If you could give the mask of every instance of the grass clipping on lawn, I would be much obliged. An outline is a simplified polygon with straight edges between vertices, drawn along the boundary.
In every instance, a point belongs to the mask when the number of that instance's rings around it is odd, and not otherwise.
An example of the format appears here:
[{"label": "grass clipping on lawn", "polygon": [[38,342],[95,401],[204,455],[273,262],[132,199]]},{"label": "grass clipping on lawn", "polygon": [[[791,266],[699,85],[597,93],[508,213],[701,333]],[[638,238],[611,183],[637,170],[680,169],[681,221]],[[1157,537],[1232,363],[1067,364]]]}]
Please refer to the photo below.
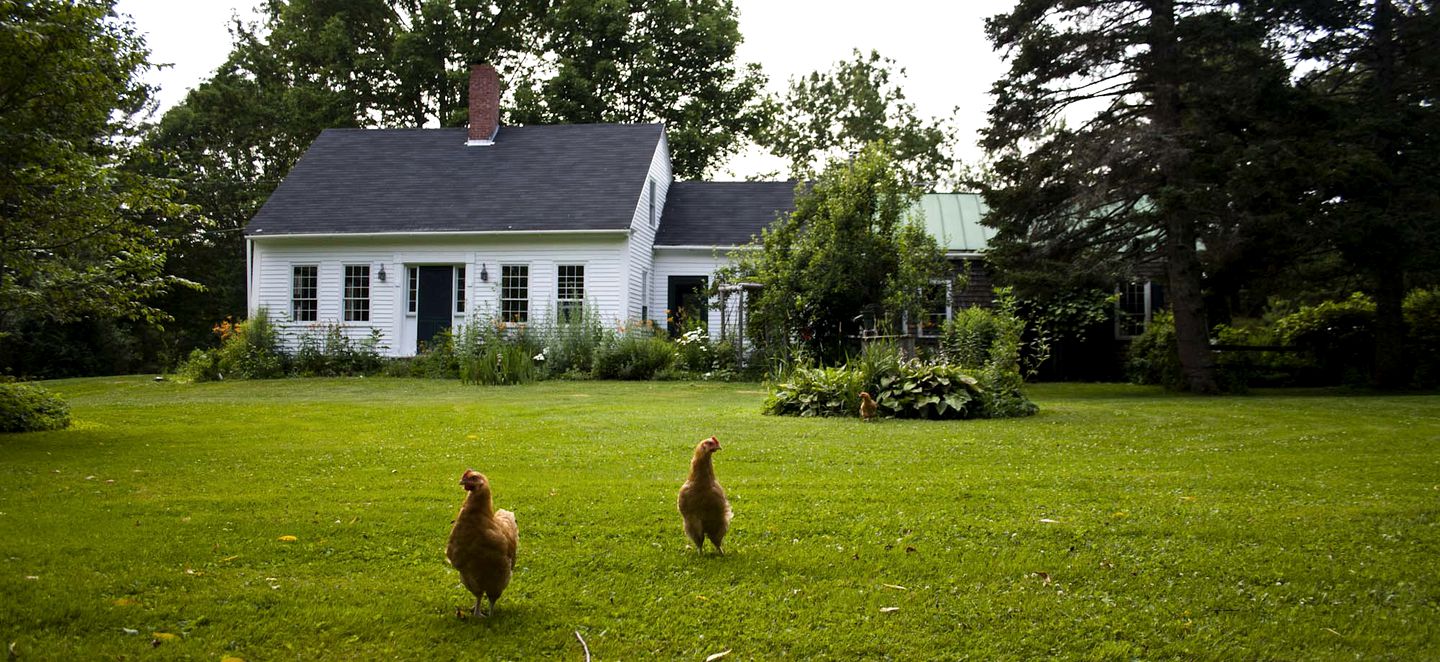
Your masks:
[{"label": "grass clipping on lawn", "polygon": [[[756,384],[561,382],[481,389],[443,380],[340,379],[184,385],[136,377],[47,383],[70,402],[75,425],[69,430],[0,436],[0,631],[22,660],[157,656],[180,659],[341,659],[406,658],[585,659],[741,659],[1172,658],[1201,659],[1434,658],[1440,549],[1440,396],[1357,397],[1343,392],[1264,392],[1243,398],[1196,398],[1129,386],[1039,385],[1029,390],[1042,412],[1032,418],[959,422],[763,417]],[[520,530],[519,565],[493,619],[457,619],[470,597],[443,558],[445,539],[464,494],[456,482],[467,466],[489,475],[497,507],[515,511]],[[682,534],[674,500],[696,441],[714,433],[724,443],[714,465],[736,512],[724,557],[696,555]]]}]

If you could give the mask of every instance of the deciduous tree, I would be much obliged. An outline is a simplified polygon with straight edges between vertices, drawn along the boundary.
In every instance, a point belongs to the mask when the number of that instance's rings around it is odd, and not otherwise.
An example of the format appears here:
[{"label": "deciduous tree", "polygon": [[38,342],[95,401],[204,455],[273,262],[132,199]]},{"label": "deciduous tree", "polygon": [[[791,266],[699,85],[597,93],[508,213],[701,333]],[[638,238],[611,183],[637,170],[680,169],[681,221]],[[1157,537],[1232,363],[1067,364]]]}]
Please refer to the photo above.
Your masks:
[{"label": "deciduous tree", "polygon": [[151,298],[180,283],[164,271],[168,240],[157,228],[159,219],[182,216],[181,196],[171,182],[121,166],[153,156],[135,141],[137,114],[145,108],[151,91],[137,79],[147,64],[147,52],[133,25],[115,16],[112,0],[36,0],[29,2],[0,1],[0,339],[23,323],[64,323],[87,317],[160,319],[164,315],[151,304]]},{"label": "deciduous tree", "polygon": [[896,62],[872,50],[868,55],[856,50],[851,60],[839,61],[830,72],[815,72],[791,82],[786,96],[775,102],[776,114],[762,141],[775,154],[789,161],[792,174],[801,179],[811,177],[817,167],[831,159],[854,154],[870,143],[881,142],[896,156],[896,163],[910,183],[929,189],[952,174],[954,163],[948,152],[954,136],[943,120],[920,118],[914,105],[906,99],[902,84],[906,73]]},{"label": "deciduous tree", "polygon": [[920,192],[909,183],[885,144],[871,143],[851,159],[833,159],[812,184],[797,192],[796,210],[765,230],[753,250],[738,251],[736,266],[720,276],[723,282],[757,282],[763,287],[751,302],[751,332],[803,343],[828,360],[841,357],[850,337],[862,329],[861,317],[867,314],[892,327],[905,317],[917,321],[928,303],[923,296],[933,281],[950,275],[942,250],[911,213]]}]

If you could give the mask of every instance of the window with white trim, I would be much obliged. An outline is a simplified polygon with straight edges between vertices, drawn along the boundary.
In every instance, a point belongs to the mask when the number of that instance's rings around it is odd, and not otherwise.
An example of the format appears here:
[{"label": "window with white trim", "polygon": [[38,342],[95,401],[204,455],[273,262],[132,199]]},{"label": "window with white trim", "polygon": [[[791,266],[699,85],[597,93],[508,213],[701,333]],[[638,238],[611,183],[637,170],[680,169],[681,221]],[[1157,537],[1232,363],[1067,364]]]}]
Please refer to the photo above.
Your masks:
[{"label": "window with white trim", "polygon": [[528,265],[502,265],[501,270],[500,306],[501,319],[506,322],[517,323],[528,323]]},{"label": "window with white trim", "polygon": [[418,306],[418,266],[410,266],[407,270],[407,315],[416,315]]},{"label": "window with white trim", "polygon": [[925,337],[933,337],[941,335],[945,324],[952,316],[951,282],[947,280],[938,280],[931,283],[924,291],[925,311],[921,318],[919,328],[919,335]]},{"label": "window with white trim", "polygon": [[466,306],[466,267],[463,265],[458,265],[454,267],[454,289],[455,293],[454,312],[457,315],[464,315]]},{"label": "window with white trim", "polygon": [[578,321],[583,313],[585,290],[584,283],[584,265],[558,265],[557,272],[557,313],[562,322]]},{"label": "window with white trim", "polygon": [[370,318],[370,265],[344,265],[343,321],[350,322],[368,322]]},{"label": "window with white trim", "polygon": [[1153,281],[1121,283],[1117,289],[1118,298],[1116,312],[1116,337],[1122,339],[1136,337],[1144,333],[1153,317],[1154,313],[1165,308],[1164,288],[1161,284]]},{"label": "window with white trim", "polygon": [[313,322],[318,320],[318,265],[295,265],[293,269],[291,319],[298,322]]}]

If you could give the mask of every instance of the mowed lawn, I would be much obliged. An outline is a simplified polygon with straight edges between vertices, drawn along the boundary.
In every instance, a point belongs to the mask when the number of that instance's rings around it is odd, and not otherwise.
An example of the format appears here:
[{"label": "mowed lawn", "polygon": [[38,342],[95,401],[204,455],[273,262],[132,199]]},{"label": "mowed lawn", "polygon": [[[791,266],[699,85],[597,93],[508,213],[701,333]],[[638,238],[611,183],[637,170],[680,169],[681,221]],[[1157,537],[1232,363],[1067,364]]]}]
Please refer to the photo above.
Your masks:
[{"label": "mowed lawn", "polygon": [[[1440,397],[1288,391],[1199,399],[1120,385],[1040,385],[1030,390],[1042,413],[1019,421],[927,422],[792,419],[761,416],[758,384],[555,382],[519,387],[475,387],[442,381],[371,379],[313,380],[185,385],[136,377],[52,382],[73,404],[72,430],[0,437],[0,634],[22,659],[584,659],[577,630],[596,660],[693,659],[729,650],[728,659],[1317,659],[1440,658]],[[493,619],[457,618],[473,601],[442,556],[449,525],[464,495],[457,480],[467,466],[489,474],[498,506],[516,512],[521,532],[518,570]],[[674,502],[695,442],[714,433],[724,445],[715,466],[736,510],[725,557],[700,556],[686,546]]]}]

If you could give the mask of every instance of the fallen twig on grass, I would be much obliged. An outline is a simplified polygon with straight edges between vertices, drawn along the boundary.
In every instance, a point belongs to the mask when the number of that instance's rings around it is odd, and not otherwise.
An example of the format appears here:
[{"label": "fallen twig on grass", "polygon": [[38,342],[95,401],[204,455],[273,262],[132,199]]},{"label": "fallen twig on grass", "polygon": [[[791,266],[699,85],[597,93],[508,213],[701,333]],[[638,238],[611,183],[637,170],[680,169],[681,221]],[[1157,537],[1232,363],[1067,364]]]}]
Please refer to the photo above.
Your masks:
[{"label": "fallen twig on grass", "polygon": [[582,645],[584,651],[585,657],[586,662],[591,662],[591,655],[588,646],[583,638],[578,631],[573,632],[577,638]]}]

